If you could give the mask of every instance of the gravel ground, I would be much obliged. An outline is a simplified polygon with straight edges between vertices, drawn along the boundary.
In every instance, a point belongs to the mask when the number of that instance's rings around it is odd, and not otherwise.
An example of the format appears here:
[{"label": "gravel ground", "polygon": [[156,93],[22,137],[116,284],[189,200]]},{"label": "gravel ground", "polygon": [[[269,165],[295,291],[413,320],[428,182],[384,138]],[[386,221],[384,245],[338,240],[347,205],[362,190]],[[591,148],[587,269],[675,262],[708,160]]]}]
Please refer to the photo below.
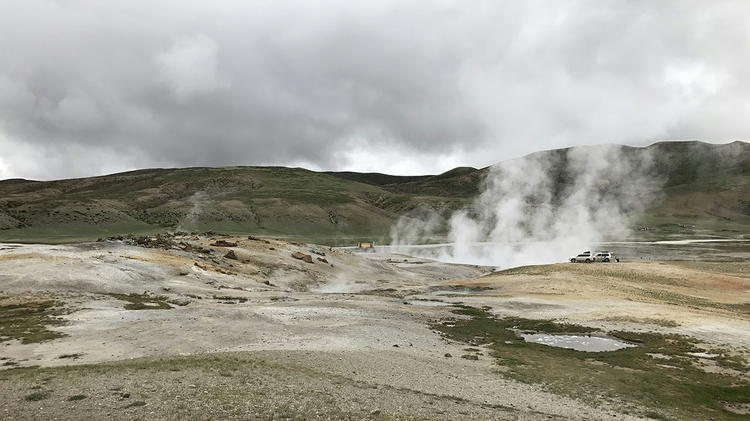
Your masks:
[{"label": "gravel ground", "polygon": [[[450,342],[428,328],[431,321],[453,316],[451,307],[429,303],[489,306],[495,314],[565,320],[604,328],[685,333],[745,352],[750,348],[750,321],[726,309],[750,300],[750,281],[745,277],[642,262],[613,265],[553,265],[510,274],[487,275],[487,268],[445,264],[393,254],[360,254],[283,241],[224,238],[238,243],[238,247],[211,247],[212,238],[180,239],[191,246],[185,249],[147,249],[114,242],[71,246],[0,246],[0,304],[52,300],[66,304],[65,325],[52,328],[68,336],[49,341],[25,344],[15,339],[0,342],[0,417],[4,420],[156,419],[161,420],[406,419],[543,420],[634,420],[639,418],[547,392],[543,387],[510,380],[484,351],[476,360],[460,359],[466,345]],[[118,294],[144,294],[173,303],[170,310],[128,310]],[[704,297],[685,306],[655,298],[653,291],[664,293],[658,297]],[[312,253],[317,263],[310,264],[290,257],[293,252]],[[189,251],[193,249],[214,249],[210,254]],[[230,248],[238,259],[224,258]],[[709,309],[703,303],[719,303]]]},{"label": "gravel ground", "polygon": [[207,420],[211,419],[248,420],[320,419],[325,420],[375,419],[390,420],[532,420],[573,419],[577,420],[638,419],[587,407],[577,402],[545,393],[531,386],[505,381],[487,370],[487,362],[426,358],[417,351],[406,352],[398,351],[377,351],[319,352],[303,351],[232,353],[165,359],[145,359],[96,365],[6,371],[0,374],[0,414],[6,420],[95,420],[104,419]]}]

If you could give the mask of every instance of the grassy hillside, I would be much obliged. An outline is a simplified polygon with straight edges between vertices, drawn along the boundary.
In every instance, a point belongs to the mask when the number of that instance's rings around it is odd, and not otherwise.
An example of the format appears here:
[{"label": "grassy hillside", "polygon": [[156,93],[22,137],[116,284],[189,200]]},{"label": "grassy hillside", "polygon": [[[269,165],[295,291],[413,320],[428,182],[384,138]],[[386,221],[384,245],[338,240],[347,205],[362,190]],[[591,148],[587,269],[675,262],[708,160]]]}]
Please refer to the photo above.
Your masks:
[{"label": "grassy hillside", "polygon": [[445,198],[429,195],[392,192],[376,185],[347,180],[298,168],[270,167],[227,167],[217,168],[157,169],[136,171],[99,177],[43,182],[20,180],[0,180],[0,241],[60,241],[94,239],[99,236],[123,233],[146,233],[167,229],[195,231],[212,230],[231,233],[246,233],[319,237],[335,243],[338,237],[354,243],[359,237],[378,238],[388,234],[391,224],[401,215],[425,206],[446,212],[466,205],[466,199]]},{"label": "grassy hillside", "polygon": [[723,145],[713,145],[700,142],[671,142],[652,145],[649,149],[654,160],[654,172],[664,181],[660,199],[649,208],[643,222],[669,227],[684,225],[681,230],[688,233],[693,229],[732,232],[750,232],[750,144],[742,142],[735,142]]},{"label": "grassy hillside", "polygon": [[[88,240],[103,236],[126,233],[146,233],[168,229],[192,231],[211,230],[230,233],[303,237],[330,244],[355,242],[362,237],[385,241],[392,224],[402,215],[420,215],[430,211],[447,218],[454,210],[468,206],[479,193],[489,169],[457,168],[440,175],[405,177],[374,173],[333,172],[319,173],[299,168],[271,167],[226,167],[218,168],[150,169],[97,177],[43,182],[13,179],[0,181],[0,241],[54,241]],[[663,142],[644,148],[620,147],[623,155],[648,153],[652,160],[651,176],[663,185],[662,194],[648,208],[638,225],[687,233],[703,228],[744,232],[750,224],[750,145],[741,141],[721,146],[697,142]],[[569,155],[572,149],[559,149],[530,155],[546,159],[555,197],[562,196],[572,181]]]},{"label": "grassy hillside", "polygon": [[[633,229],[639,229],[639,236],[645,238],[663,238],[672,234],[690,235],[716,233],[730,235],[750,233],[750,144],[737,141],[729,144],[717,145],[694,141],[660,142],[644,148],[612,145],[606,146],[615,148],[621,160],[637,162],[638,166],[630,173],[605,176],[600,185],[602,195],[616,201],[618,189],[647,181],[653,183],[654,193],[643,197],[646,204],[644,213],[638,212]],[[572,186],[576,170],[573,163],[576,147],[534,153],[520,160],[538,160],[545,163],[547,176],[552,182],[552,201],[563,198]],[[594,150],[604,146],[586,146]]]}]

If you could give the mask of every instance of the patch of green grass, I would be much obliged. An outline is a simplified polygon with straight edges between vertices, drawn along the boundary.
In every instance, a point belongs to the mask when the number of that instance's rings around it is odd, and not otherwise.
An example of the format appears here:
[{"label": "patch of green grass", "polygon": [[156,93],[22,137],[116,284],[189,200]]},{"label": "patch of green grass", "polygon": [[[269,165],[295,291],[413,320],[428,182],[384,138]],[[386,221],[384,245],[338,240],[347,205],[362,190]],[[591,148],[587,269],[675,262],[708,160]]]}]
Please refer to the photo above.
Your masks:
[{"label": "patch of green grass", "polygon": [[53,244],[64,244],[78,242],[94,241],[99,238],[130,233],[144,235],[150,235],[162,231],[162,227],[140,223],[133,223],[106,224],[95,225],[80,223],[75,223],[47,225],[37,225],[30,227],[0,230],[0,242],[36,243]]},{"label": "patch of green grass", "polygon": [[167,301],[167,297],[163,296],[157,296],[146,294],[119,294],[113,293],[108,295],[120,300],[129,302],[123,307],[128,310],[163,310],[172,309],[172,306]]},{"label": "patch of green grass", "polygon": [[25,344],[41,342],[55,339],[66,336],[62,333],[47,328],[51,326],[59,326],[66,323],[57,317],[67,313],[60,303],[50,300],[32,301],[20,303],[0,303],[0,342],[16,339]]},{"label": "patch of green grass", "polygon": [[213,295],[212,298],[216,300],[221,300],[234,302],[243,303],[248,301],[248,298],[244,297],[225,296],[221,296]]},{"label": "patch of green grass", "polygon": [[356,294],[397,298],[402,299],[408,296],[418,294],[420,291],[412,289],[404,290],[400,290],[393,288],[380,288],[378,289],[374,289],[361,291]]},{"label": "patch of green grass", "polygon": [[646,317],[642,318],[623,316],[616,316],[614,317],[608,317],[604,319],[604,321],[621,323],[623,322],[628,323],[634,323],[642,325],[647,324],[670,328],[675,328],[681,325],[673,320],[657,318],[652,318]]},{"label": "patch of green grass", "polygon": [[[554,334],[593,333],[597,329],[545,320],[535,320],[516,318],[495,318],[485,309],[464,307],[454,310],[460,317],[445,320],[432,324],[433,328],[451,339],[475,346],[487,346],[499,365],[507,367],[504,375],[523,382],[541,384],[554,392],[582,399],[594,404],[605,402],[625,410],[624,403],[635,402],[650,411],[641,414],[657,419],[700,419],[731,420],[739,417],[723,409],[724,402],[739,403],[750,403],[750,385],[742,379],[703,371],[696,366],[696,358],[689,356],[688,352],[702,352],[695,340],[685,336],[646,332],[610,332],[610,335],[639,345],[611,352],[585,352],[526,342],[513,330],[529,330]],[[743,360],[730,358],[731,368],[749,371]],[[670,359],[657,359],[648,354],[663,354]],[[717,358],[717,364],[724,366],[724,362]]]},{"label": "patch of green grass", "polygon": [[48,391],[38,391],[40,392],[35,392],[25,396],[24,399],[27,401],[33,401],[31,402],[40,401],[46,399],[50,396],[50,392]]},{"label": "patch of green grass", "polygon": [[647,214],[643,215],[633,224],[634,228],[650,227],[648,231],[637,230],[633,231],[634,238],[639,240],[656,241],[683,238],[740,238],[750,232],[750,226],[743,221],[730,221],[704,215],[679,215],[671,213],[674,209],[668,211],[669,215],[665,216],[660,214],[664,209],[657,205],[654,209],[649,210]]}]

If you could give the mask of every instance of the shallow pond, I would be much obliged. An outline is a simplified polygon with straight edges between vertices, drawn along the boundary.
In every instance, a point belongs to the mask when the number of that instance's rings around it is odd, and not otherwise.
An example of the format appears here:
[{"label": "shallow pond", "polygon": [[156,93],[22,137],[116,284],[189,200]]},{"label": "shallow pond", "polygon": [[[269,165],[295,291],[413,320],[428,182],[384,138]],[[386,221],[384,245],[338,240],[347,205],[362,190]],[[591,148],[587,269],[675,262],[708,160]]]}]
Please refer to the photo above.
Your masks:
[{"label": "shallow pond", "polygon": [[540,344],[589,352],[599,352],[614,351],[625,348],[637,346],[614,338],[580,335],[556,335],[540,333],[531,334],[519,333],[519,336],[523,337],[525,341]]}]

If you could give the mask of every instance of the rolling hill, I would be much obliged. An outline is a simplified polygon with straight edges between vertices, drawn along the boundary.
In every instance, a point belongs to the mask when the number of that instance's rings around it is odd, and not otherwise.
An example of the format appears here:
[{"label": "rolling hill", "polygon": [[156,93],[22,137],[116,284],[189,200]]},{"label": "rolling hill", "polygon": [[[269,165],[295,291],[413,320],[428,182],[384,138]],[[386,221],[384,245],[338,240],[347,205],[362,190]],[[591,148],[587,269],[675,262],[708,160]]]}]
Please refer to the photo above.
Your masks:
[{"label": "rolling hill", "polygon": [[[459,168],[434,176],[397,176],[375,173],[337,172],[315,172],[299,168],[273,167],[224,167],[216,168],[149,169],[96,177],[53,181],[0,180],[0,241],[39,241],[50,242],[95,239],[102,236],[130,233],[147,233],[166,230],[202,231],[210,230],[228,233],[302,237],[329,244],[350,243],[364,237],[386,241],[391,225],[403,215],[419,215],[427,211],[447,218],[455,210],[470,207],[490,169]],[[638,225],[672,228],[689,233],[701,228],[742,232],[750,225],[750,144],[740,142],[718,145],[695,142],[661,142],[645,148],[618,146],[623,156],[647,153],[651,158],[650,176],[661,181],[660,199],[650,203]],[[553,195],[560,195],[570,184],[569,155],[575,148],[536,152],[519,160],[543,157],[549,164],[547,171],[555,182]]]}]

